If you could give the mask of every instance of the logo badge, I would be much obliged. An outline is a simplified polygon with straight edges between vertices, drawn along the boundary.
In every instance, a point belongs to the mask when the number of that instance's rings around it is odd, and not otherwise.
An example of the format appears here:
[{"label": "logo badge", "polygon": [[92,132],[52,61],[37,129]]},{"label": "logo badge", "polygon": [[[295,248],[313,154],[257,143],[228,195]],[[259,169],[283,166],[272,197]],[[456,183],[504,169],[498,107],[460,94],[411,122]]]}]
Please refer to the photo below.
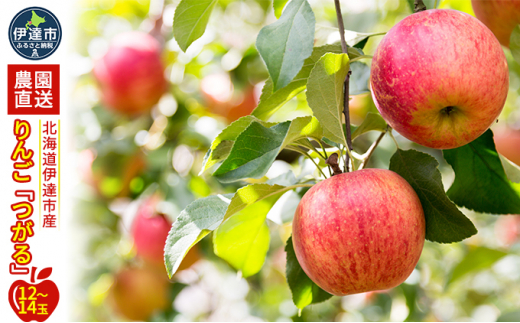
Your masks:
[{"label": "logo badge", "polygon": [[54,53],[58,47],[61,41],[62,35],[61,25],[55,15],[48,10],[40,7],[29,7],[19,12],[12,20],[9,29],[9,38],[12,48],[21,56],[30,60],[40,60],[48,57]]},{"label": "logo badge", "polygon": [[54,311],[58,304],[60,296],[58,288],[54,282],[46,279],[52,274],[52,267],[42,269],[37,276],[38,284],[37,284],[34,276],[37,268],[33,266],[30,283],[23,280],[15,281],[11,286],[9,292],[9,302],[12,309],[22,321],[27,322],[34,321],[43,322],[49,318]]},{"label": "logo badge", "polygon": [[60,66],[56,64],[34,64],[14,65],[8,64],[8,95],[8,115],[60,115]]}]

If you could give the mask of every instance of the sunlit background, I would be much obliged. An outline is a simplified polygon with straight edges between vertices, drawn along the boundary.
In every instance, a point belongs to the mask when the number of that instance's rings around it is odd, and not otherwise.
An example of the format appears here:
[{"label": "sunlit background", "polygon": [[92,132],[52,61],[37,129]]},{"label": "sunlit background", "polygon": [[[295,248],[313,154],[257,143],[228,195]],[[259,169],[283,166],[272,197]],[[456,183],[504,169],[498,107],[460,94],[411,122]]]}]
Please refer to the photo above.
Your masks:
[{"label": "sunlit background", "polygon": [[[215,136],[229,123],[251,112],[257,103],[268,72],[253,44],[260,29],[276,20],[270,0],[219,0],[211,17],[206,33],[189,47],[186,53],[182,52],[174,39],[172,30],[174,11],[179,1],[159,0],[81,0],[77,17],[77,31],[72,56],[76,81],[70,102],[74,111],[77,169],[83,180],[74,190],[77,245],[73,261],[76,268],[81,268],[73,295],[72,321],[109,321],[132,320],[168,321],[471,321],[520,320],[520,217],[500,217],[463,210],[480,231],[477,235],[460,243],[444,245],[426,242],[419,264],[404,284],[391,290],[334,298],[324,303],[307,307],[299,316],[285,278],[285,253],[283,249],[291,230],[290,221],[300,197],[294,192],[286,193],[268,215],[271,240],[268,256],[261,272],[247,279],[242,278],[225,262],[213,254],[211,235],[202,240],[183,265],[184,269],[169,280],[160,259],[165,231],[185,207],[195,199],[217,193],[234,193],[240,184],[222,184],[207,174],[198,176],[204,156]],[[104,99],[101,82],[93,71],[108,51],[115,38],[129,31],[139,31],[157,40],[167,88],[153,107],[139,113],[111,108]],[[342,5],[346,29],[361,32],[385,32],[412,12],[406,0],[343,0]],[[496,127],[520,128],[520,66],[513,61],[509,50],[504,48],[510,68],[510,89],[506,105]],[[316,46],[336,42],[339,38],[333,1],[309,0],[316,16]],[[294,152],[283,152],[262,181],[292,170],[297,174],[315,172],[315,166],[309,161],[303,162]],[[304,92],[288,102],[271,120],[280,121],[311,114]],[[353,123],[359,125],[368,111],[377,111],[368,93],[354,96],[350,102]],[[443,159],[441,152],[418,146],[397,135],[401,147],[427,151],[439,160],[445,187],[451,184],[453,172]],[[387,168],[396,146],[386,136],[371,160],[371,167]],[[440,0],[440,8],[452,8],[473,14],[470,1]],[[356,149],[364,153],[377,134],[370,133],[356,141]],[[130,72],[111,82],[135,82],[146,87],[150,80],[135,78]],[[381,36],[370,38],[364,49],[367,54],[373,54]]]}]

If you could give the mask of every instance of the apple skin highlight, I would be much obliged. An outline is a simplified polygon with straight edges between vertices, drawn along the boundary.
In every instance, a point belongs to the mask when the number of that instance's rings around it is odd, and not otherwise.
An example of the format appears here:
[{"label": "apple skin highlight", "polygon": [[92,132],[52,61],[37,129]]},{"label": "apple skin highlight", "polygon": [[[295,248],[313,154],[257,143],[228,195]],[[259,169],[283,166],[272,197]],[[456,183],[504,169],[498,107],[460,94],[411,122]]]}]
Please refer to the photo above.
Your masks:
[{"label": "apple skin highlight", "polygon": [[501,46],[491,31],[477,19],[467,14],[453,10],[426,10],[407,17],[393,27],[382,40],[377,49],[372,62],[371,77],[371,88],[375,105],[387,122],[398,132],[405,137],[424,146],[440,149],[449,149],[462,146],[472,141],[485,132],[496,119],[502,110],[508,93],[509,79],[507,62]]},{"label": "apple skin highlight", "polygon": [[303,270],[316,284],[329,293],[339,296],[392,288],[400,284],[411,274],[421,255],[425,237],[425,218],[419,198],[411,186],[400,176],[392,171],[379,169],[365,169],[358,171],[336,175],[315,185],[304,195],[297,208],[293,222],[293,243],[296,255]]}]

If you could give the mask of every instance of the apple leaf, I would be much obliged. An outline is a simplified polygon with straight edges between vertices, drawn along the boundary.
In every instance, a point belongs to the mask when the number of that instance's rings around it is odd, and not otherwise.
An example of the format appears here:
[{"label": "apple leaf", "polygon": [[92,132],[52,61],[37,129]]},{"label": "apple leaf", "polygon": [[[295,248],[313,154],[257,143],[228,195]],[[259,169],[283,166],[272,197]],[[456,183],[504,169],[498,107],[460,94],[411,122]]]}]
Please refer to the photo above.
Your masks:
[{"label": "apple leaf", "polygon": [[428,154],[413,150],[409,150],[405,151],[398,149],[391,159],[389,169],[395,172],[404,178],[412,187],[416,192],[421,202],[424,211],[426,223],[426,239],[434,242],[445,243],[457,242],[467,238],[477,233],[476,229],[472,222],[454,205],[446,195],[442,182],[437,160]]},{"label": "apple leaf", "polygon": [[511,53],[515,61],[520,64],[520,25],[516,25],[513,30],[510,37],[510,43],[509,48],[510,46]]},{"label": "apple leaf", "polygon": [[370,67],[364,63],[356,61],[349,64],[352,72],[351,76],[349,80],[349,95],[356,95],[365,93],[369,92],[369,87],[368,85],[370,77]]},{"label": "apple leaf", "polygon": [[452,186],[448,189],[447,194],[453,202],[460,206],[479,212],[495,214],[520,214],[520,184],[509,181],[506,175],[500,159],[496,151],[493,139],[493,134],[491,130],[487,130],[484,134],[472,142],[466,145],[455,149],[443,150],[443,155],[446,160],[452,167],[455,173],[455,178]]},{"label": "apple leaf", "polygon": [[356,128],[352,133],[352,140],[364,133],[375,130],[381,132],[385,131],[387,127],[387,123],[382,117],[382,116],[376,113],[368,112],[365,118],[359,127]]},{"label": "apple leaf", "polygon": [[490,267],[495,263],[502,258],[508,254],[502,251],[491,249],[484,247],[476,247],[467,253],[461,261],[453,270],[450,279],[449,278],[448,285],[458,280],[467,274],[474,272],[480,271]]},{"label": "apple leaf", "polygon": [[46,268],[45,268],[40,271],[37,276],[37,280],[42,280],[48,278],[52,273],[52,268],[50,267]]},{"label": "apple leaf", "polygon": [[302,67],[305,59],[311,55],[313,49],[315,26],[315,18],[312,9],[306,0],[292,0],[287,6],[278,20],[272,24],[262,28],[257,38],[256,45],[258,51],[265,63],[272,81],[275,92],[284,87],[295,77]]},{"label": "apple leaf", "polygon": [[238,136],[234,144],[228,157],[212,175],[216,177],[222,182],[231,182],[247,178],[260,178],[265,175],[278,154],[290,126],[290,120],[276,125],[270,128],[266,128],[257,122],[253,122],[243,133]]},{"label": "apple leaf", "polygon": [[[284,186],[276,184],[259,183],[253,184],[240,188],[233,197],[225,214],[224,221],[233,215],[254,204],[269,198],[274,197],[273,203],[287,191],[300,187],[312,187],[312,184],[296,184],[288,186]],[[271,199],[267,202],[270,203]]]},{"label": "apple leaf", "polygon": [[223,222],[215,232],[213,236],[214,250],[215,254],[226,261],[237,270],[241,271],[243,277],[249,277],[259,272],[262,267],[266,257],[269,246],[270,237],[269,230],[265,219],[270,207],[259,207],[255,205],[247,208]]},{"label": "apple leaf", "polygon": [[280,17],[282,14],[283,9],[288,1],[289,0],[273,0],[273,7],[276,18],[280,18]]},{"label": "apple leaf", "polygon": [[174,15],[173,30],[174,36],[180,48],[184,51],[197,39],[203,35],[209,20],[212,11],[218,0],[182,0],[177,7]]},{"label": "apple leaf", "polygon": [[308,116],[292,119],[289,129],[282,145],[284,147],[290,144],[295,142],[299,142],[304,139],[308,138],[312,138],[316,140],[320,140],[322,138],[323,130],[320,124],[316,118]]},{"label": "apple leaf", "polygon": [[295,254],[291,236],[287,242],[285,249],[287,255],[286,272],[286,278],[292,293],[293,301],[297,308],[302,309],[309,305],[319,303],[328,299],[333,296],[322,289],[311,280],[306,274],[301,267]]},{"label": "apple leaf", "polygon": [[[271,116],[288,101],[295,96],[305,90],[308,78],[312,69],[316,63],[324,54],[329,52],[336,53],[342,53],[341,45],[327,45],[314,48],[311,56],[306,59],[301,69],[291,82],[281,89],[275,92],[274,93],[273,84],[271,78],[268,79],[263,87],[258,106],[253,110],[252,115],[262,120],[266,120]],[[352,50],[352,54],[356,57],[363,54]]]},{"label": "apple leaf", "polygon": [[[311,187],[311,184],[295,184],[290,186],[262,183],[247,185],[237,191],[230,202],[221,224],[214,234],[213,238],[215,254],[228,262],[236,269],[242,272],[243,277],[248,277],[257,273],[263,265],[269,246],[269,231],[265,220],[269,211],[283,194],[298,187]],[[279,182],[295,183],[293,172],[273,180]]]},{"label": "apple leaf", "polygon": [[227,157],[213,174],[216,177],[222,182],[232,182],[247,178],[260,178],[264,176],[280,151],[288,145],[296,141],[309,137],[319,140],[322,136],[323,131],[317,119],[309,116],[283,122],[270,127],[266,127],[259,122],[255,121],[250,124],[236,139]]},{"label": "apple leaf", "polygon": [[191,248],[195,244],[220,225],[223,219],[230,201],[232,194],[215,195],[199,199],[191,203],[180,213],[169,232],[164,251],[165,263],[168,274],[170,278],[175,274],[183,258]]},{"label": "apple leaf", "polygon": [[[387,32],[369,33],[361,33],[353,31],[347,30],[344,31],[345,36],[345,40],[348,46],[353,47],[357,47],[361,49],[363,48],[369,38],[375,36],[381,35],[385,35],[386,33]],[[350,56],[351,60],[355,57]]]},{"label": "apple leaf", "polygon": [[324,136],[333,141],[346,145],[346,141],[342,119],[342,114],[344,98],[343,88],[345,79],[349,70],[349,58],[347,54],[338,54],[328,53],[321,57],[312,70],[308,80],[307,89],[307,100],[310,108],[312,109],[314,116],[318,119],[324,130]]},{"label": "apple leaf", "polygon": [[520,183],[520,167],[517,165],[513,163],[503,156],[499,154],[500,159],[505,172],[508,179],[513,182],[516,183]]},{"label": "apple leaf", "polygon": [[234,142],[243,131],[254,122],[258,122],[267,127],[275,125],[275,123],[268,123],[258,119],[253,116],[244,116],[229,125],[215,138],[204,158],[203,164],[199,175],[218,163],[224,160],[229,154]]}]

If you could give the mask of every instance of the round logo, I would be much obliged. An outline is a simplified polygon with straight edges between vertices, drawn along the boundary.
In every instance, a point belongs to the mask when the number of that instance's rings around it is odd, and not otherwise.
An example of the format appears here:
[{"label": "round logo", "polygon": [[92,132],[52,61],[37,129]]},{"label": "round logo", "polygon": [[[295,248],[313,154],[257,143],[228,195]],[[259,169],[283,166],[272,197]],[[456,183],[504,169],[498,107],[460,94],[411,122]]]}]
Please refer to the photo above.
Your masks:
[{"label": "round logo", "polygon": [[27,59],[34,60],[38,60],[43,59],[52,55],[58,47],[61,41],[62,35],[61,25],[55,15],[48,10],[40,7],[29,7],[21,11],[13,18],[9,27],[9,37],[12,48],[21,56]]}]

